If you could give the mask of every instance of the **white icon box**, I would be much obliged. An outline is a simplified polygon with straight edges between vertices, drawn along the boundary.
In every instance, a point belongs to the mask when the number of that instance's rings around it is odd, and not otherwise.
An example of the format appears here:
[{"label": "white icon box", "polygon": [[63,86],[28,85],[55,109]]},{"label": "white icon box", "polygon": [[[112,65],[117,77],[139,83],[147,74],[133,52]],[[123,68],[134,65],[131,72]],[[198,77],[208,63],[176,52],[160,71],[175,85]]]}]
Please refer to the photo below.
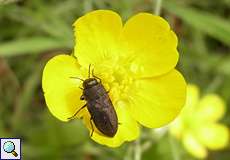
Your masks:
[{"label": "white icon box", "polygon": [[21,139],[17,138],[0,138],[1,149],[0,160],[20,160],[21,158]]}]

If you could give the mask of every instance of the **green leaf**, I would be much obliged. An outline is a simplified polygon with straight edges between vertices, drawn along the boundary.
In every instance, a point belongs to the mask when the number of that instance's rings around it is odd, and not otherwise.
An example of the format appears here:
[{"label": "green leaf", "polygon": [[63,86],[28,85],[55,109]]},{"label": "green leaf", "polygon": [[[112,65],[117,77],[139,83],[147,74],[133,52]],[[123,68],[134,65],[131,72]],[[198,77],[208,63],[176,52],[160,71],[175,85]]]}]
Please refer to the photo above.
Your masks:
[{"label": "green leaf", "polygon": [[212,14],[190,7],[186,7],[186,6],[173,3],[173,2],[168,0],[164,1],[163,6],[163,7],[170,12],[174,14],[180,18],[185,22],[190,25],[199,30],[219,40],[225,44],[229,46],[230,46],[230,22],[222,18]]},{"label": "green leaf", "polygon": [[24,54],[30,54],[39,53],[46,50],[61,48],[72,48],[73,46],[72,42],[70,42],[66,40],[61,40],[48,37],[30,37],[32,38],[19,39],[12,41],[7,42],[0,44],[0,56],[12,56]]},{"label": "green leaf", "polygon": [[219,63],[216,68],[219,73],[230,76],[230,56],[226,56],[224,57],[223,57]]}]

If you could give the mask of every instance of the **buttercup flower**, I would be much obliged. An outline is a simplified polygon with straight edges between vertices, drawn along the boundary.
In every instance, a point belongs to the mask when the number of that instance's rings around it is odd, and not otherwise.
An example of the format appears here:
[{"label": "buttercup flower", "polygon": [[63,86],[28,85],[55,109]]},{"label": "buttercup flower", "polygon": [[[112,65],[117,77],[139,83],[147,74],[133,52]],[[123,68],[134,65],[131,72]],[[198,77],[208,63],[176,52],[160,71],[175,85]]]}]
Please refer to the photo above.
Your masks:
[{"label": "buttercup flower", "polygon": [[172,124],[170,127],[170,133],[177,138],[182,140],[184,146],[189,153],[198,158],[204,159],[207,155],[207,149],[215,150],[223,148],[227,146],[229,141],[229,133],[228,128],[224,125],[218,122],[223,116],[225,112],[225,106],[224,102],[218,95],[214,94],[208,94],[204,96],[200,99],[199,94],[199,90],[196,86],[192,85],[188,85],[187,92],[186,106],[182,109],[181,113]]},{"label": "buttercup flower", "polygon": [[[102,84],[106,89],[112,102],[118,117],[118,130],[114,137],[109,137],[104,135],[93,125],[94,130],[91,138],[97,142],[112,147],[116,147],[120,145],[125,141],[130,141],[136,139],[139,134],[139,124],[152,128],[160,127],[172,121],[178,114],[184,104],[185,98],[186,86],[184,78],[178,71],[174,69],[178,61],[177,42],[177,38],[167,22],[163,18],[147,13],[140,13],[132,17],[123,25],[120,17],[117,13],[107,10],[97,10],[88,13],[75,21],[74,26],[76,41],[73,56],[63,54],[53,57],[46,65],[43,74],[42,84],[46,103],[50,111],[54,116],[63,121],[67,121],[87,102],[79,99],[83,92],[79,87],[82,87],[82,81],[76,78],[70,77],[77,77],[86,80],[88,77],[89,64],[94,71],[94,75],[100,78]],[[76,118],[82,118],[88,129],[92,132],[92,128],[90,124],[90,115],[86,106],[76,116]]]}]

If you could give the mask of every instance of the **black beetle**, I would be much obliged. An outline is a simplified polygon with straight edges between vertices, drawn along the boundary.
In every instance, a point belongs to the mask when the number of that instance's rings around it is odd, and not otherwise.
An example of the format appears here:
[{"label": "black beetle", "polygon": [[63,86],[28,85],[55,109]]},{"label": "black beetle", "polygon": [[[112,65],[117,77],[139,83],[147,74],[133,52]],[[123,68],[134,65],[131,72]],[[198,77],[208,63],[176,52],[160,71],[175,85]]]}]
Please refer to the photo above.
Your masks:
[{"label": "black beetle", "polygon": [[89,74],[88,79],[84,80],[77,77],[70,77],[73,78],[79,79],[84,82],[83,83],[83,94],[80,98],[81,100],[85,100],[87,103],[83,106],[71,117],[68,119],[73,119],[79,112],[81,110],[86,107],[91,115],[90,122],[92,129],[91,137],[93,135],[94,129],[91,121],[93,120],[94,123],[96,127],[100,132],[109,137],[114,137],[117,131],[118,127],[118,120],[117,115],[111,100],[107,92],[101,82],[100,78],[96,77],[93,73],[93,70],[92,72],[93,78],[90,78],[90,64],[89,66]]}]

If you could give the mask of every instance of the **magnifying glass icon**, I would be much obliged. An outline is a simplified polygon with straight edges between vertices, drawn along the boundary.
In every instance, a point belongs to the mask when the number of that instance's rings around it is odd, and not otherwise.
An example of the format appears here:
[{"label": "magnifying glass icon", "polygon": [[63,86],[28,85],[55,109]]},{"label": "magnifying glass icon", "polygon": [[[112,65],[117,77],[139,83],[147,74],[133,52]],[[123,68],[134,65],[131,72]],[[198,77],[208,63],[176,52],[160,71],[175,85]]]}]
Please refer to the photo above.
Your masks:
[{"label": "magnifying glass icon", "polygon": [[18,155],[15,150],[15,146],[13,142],[12,141],[8,141],[3,144],[3,149],[5,152],[13,154],[16,158]]}]

